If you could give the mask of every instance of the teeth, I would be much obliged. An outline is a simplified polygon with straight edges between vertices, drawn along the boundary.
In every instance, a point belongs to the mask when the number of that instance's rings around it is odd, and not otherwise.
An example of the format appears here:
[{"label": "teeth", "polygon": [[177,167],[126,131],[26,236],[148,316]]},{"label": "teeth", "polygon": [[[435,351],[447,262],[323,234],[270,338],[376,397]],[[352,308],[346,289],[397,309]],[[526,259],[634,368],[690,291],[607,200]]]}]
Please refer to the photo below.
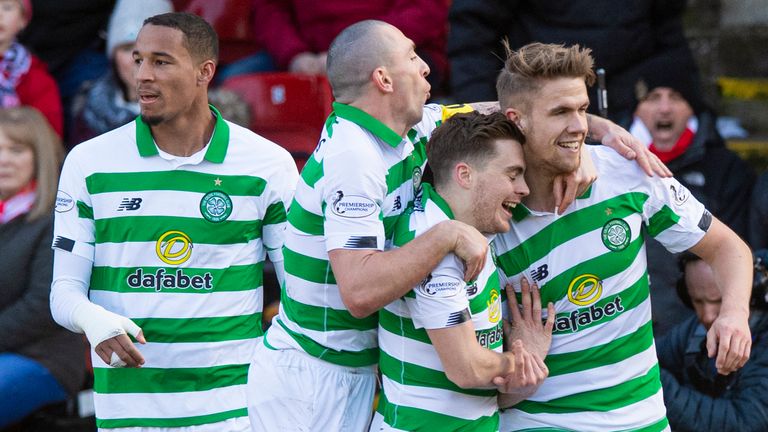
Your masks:
[{"label": "teeth", "polygon": [[579,141],[570,141],[568,142],[559,142],[558,145],[565,148],[574,149],[578,148],[579,143],[577,142]]}]

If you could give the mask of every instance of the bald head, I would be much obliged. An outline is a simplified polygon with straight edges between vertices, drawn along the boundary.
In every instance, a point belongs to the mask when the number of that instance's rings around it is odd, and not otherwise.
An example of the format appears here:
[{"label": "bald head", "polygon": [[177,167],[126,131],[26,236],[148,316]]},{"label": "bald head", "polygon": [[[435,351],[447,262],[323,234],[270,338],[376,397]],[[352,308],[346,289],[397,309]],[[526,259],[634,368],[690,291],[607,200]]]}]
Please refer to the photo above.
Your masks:
[{"label": "bald head", "polygon": [[333,90],[334,98],[339,102],[348,103],[360,96],[365,86],[370,82],[371,74],[376,68],[387,64],[391,52],[393,48],[394,36],[400,33],[398,29],[382,21],[372,20],[365,20],[352,25],[343,30],[330,45],[327,56],[327,75]]}]

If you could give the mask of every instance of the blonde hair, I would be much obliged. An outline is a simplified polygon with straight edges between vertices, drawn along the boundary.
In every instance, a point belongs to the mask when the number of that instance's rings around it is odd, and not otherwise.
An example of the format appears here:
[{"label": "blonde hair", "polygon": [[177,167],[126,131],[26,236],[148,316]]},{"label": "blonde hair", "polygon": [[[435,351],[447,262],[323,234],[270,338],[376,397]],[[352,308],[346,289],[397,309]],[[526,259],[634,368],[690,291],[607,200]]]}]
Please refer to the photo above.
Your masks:
[{"label": "blonde hair", "polygon": [[31,221],[50,214],[54,206],[61,163],[64,151],[60,140],[43,115],[36,109],[29,107],[0,108],[0,129],[10,140],[28,147],[33,150],[35,167],[34,176],[37,183],[35,202],[27,216],[27,220]]},{"label": "blonde hair", "polygon": [[517,51],[512,50],[506,39],[503,43],[506,53],[506,59],[505,64],[498,77],[496,87],[498,97],[502,111],[512,106],[527,109],[531,100],[528,96],[540,88],[543,80],[561,78],[583,78],[588,87],[595,83],[595,74],[593,70],[594,61],[591,55],[591,49],[575,45],[567,47],[561,44],[532,43],[522,47]]}]

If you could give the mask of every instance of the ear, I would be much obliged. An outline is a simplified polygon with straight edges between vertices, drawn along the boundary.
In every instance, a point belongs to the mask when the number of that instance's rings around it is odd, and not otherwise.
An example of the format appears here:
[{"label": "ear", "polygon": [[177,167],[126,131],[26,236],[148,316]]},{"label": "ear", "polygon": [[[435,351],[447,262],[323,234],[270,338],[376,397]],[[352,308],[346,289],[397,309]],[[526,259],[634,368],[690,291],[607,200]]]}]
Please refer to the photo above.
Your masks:
[{"label": "ear", "polygon": [[472,175],[473,174],[471,166],[470,166],[464,162],[458,162],[454,167],[454,180],[461,188],[468,189],[472,186]]},{"label": "ear", "polygon": [[383,93],[393,93],[393,81],[386,67],[380,66],[382,67],[378,67],[372,72],[371,79],[377,89]]},{"label": "ear", "polygon": [[516,124],[521,130],[521,131],[525,132],[525,127],[526,123],[524,120],[523,113],[519,110],[511,107],[506,109],[504,113],[507,118],[508,119]]},{"label": "ear", "polygon": [[213,79],[215,73],[216,67],[216,63],[212,60],[204,60],[198,67],[198,78],[197,76],[198,85],[208,85]]}]

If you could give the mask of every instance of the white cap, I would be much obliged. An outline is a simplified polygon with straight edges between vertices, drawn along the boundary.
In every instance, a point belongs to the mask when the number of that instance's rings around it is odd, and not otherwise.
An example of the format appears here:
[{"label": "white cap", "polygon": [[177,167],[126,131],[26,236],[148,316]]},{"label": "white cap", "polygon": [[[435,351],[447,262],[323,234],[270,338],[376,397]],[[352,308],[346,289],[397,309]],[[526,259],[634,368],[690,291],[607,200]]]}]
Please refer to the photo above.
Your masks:
[{"label": "white cap", "polygon": [[138,33],[142,26],[145,19],[157,15],[174,11],[172,4],[169,0],[118,0],[110,18],[107,31],[107,42],[106,53],[109,58],[113,58],[115,48],[121,45],[135,42]]}]

